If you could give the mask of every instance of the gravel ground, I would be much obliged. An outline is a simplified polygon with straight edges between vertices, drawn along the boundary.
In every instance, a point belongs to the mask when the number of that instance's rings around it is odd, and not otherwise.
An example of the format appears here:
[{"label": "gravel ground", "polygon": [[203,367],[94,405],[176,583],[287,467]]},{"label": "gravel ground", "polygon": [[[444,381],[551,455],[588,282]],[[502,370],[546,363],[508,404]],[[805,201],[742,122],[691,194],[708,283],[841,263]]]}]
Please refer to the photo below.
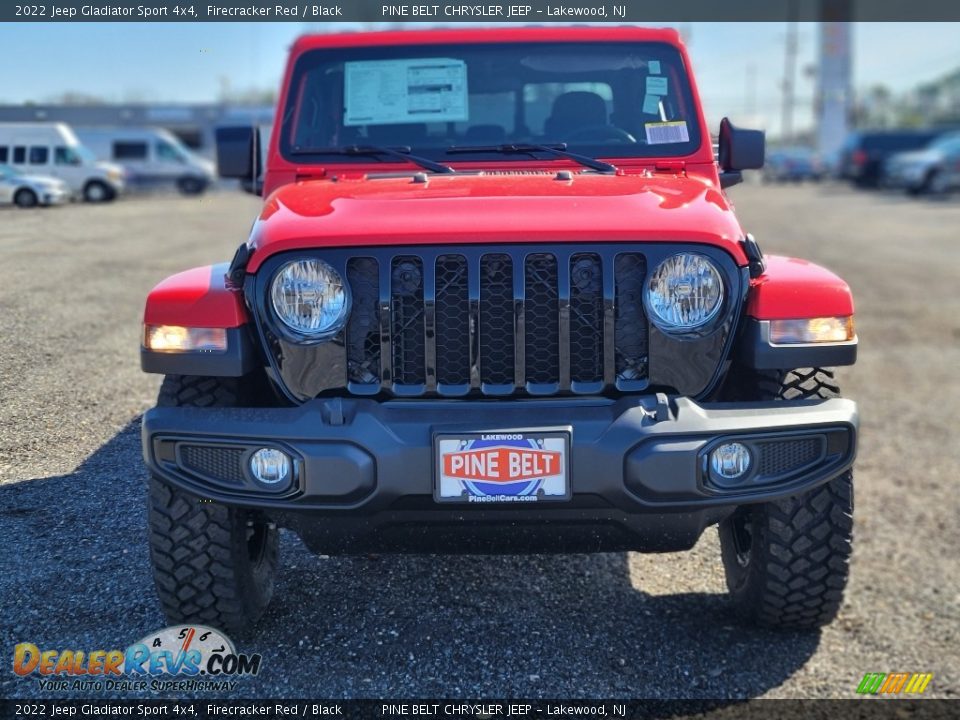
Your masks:
[{"label": "gravel ground", "polygon": [[[716,534],[709,530],[692,553],[674,555],[316,558],[287,533],[276,601],[255,634],[236,638],[240,650],[264,654],[263,672],[234,694],[253,696],[400,697],[850,697],[864,672],[933,671],[929,696],[956,697],[960,691],[958,531],[960,455],[955,438],[960,396],[960,298],[958,285],[960,202],[918,202],[836,186],[743,187],[732,190],[742,219],[766,249],[818,260],[845,275],[857,294],[861,362],[839,374],[846,393],[861,402],[862,442],[857,475],[856,547],[847,602],[837,622],[820,632],[778,634],[739,627],[728,613]],[[9,659],[14,643],[28,641],[45,648],[119,649],[165,624],[152,589],[145,540],[144,473],[139,455],[138,415],[152,404],[160,379],[140,373],[137,352],[143,298],[153,284],[180,268],[228,259],[247,231],[258,200],[239,194],[217,194],[198,199],[167,197],[130,199],[102,207],[80,205],[42,211],[0,210],[0,498],[0,647]],[[35,679],[17,679],[5,661],[0,672],[0,697],[42,696]]]}]

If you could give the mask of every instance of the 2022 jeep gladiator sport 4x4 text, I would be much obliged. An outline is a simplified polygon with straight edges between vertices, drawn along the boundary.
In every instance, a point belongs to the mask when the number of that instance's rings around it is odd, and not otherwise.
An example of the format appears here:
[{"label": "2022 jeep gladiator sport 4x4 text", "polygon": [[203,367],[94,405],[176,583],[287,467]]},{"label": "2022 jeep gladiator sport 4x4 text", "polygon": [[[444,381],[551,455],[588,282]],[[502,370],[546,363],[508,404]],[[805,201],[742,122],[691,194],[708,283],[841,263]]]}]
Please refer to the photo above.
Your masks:
[{"label": "2022 jeep gladiator sport 4x4 text", "polygon": [[763,135],[721,123],[716,159],[685,49],[674,31],[635,28],[540,27],[411,31],[303,37],[293,45],[262,174],[257,130],[224,128],[218,137],[219,173],[263,187],[264,208],[231,263],[189,270],[159,283],[145,303],[143,370],[165,375],[157,405],[142,418],[143,451],[150,473],[149,542],[159,597],[169,620],[237,629],[254,622],[270,601],[278,561],[278,527],[292,528],[317,553],[675,551],[690,549],[708,526],[717,524],[732,602],[746,618],[769,626],[808,627],[831,621],[840,606],[851,551],[852,476],[857,430],[856,404],[840,397],[830,368],[855,362],[852,295],[840,277],[801,259],[765,256],[740,227],[724,190],[763,162]]}]

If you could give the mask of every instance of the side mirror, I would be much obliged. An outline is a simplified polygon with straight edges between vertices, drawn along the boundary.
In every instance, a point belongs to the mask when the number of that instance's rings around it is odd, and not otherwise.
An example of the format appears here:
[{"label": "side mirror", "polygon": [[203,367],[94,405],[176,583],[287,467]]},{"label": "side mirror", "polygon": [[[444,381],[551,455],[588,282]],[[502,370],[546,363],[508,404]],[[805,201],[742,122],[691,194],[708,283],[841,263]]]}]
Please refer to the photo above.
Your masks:
[{"label": "side mirror", "polygon": [[721,121],[718,141],[719,151],[719,164],[722,171],[721,178],[721,186],[726,187],[739,183],[742,179],[742,171],[749,169],[759,169],[763,167],[765,158],[765,135],[763,131],[736,128],[727,117]]},{"label": "side mirror", "polygon": [[258,178],[262,170],[259,129],[251,126],[235,126],[216,128],[217,170],[220,177],[236,179],[253,182]]}]

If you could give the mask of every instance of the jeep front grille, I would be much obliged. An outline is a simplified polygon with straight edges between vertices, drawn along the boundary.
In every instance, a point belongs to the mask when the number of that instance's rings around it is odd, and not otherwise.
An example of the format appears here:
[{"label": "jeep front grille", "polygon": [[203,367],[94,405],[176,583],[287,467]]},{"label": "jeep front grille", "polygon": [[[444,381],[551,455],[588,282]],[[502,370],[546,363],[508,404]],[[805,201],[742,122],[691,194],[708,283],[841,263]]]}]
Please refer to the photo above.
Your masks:
[{"label": "jeep front grille", "polygon": [[529,250],[520,246],[497,252],[401,252],[348,258],[345,266],[352,295],[352,310],[345,337],[348,389],[356,394],[373,394],[384,389],[399,397],[432,394],[459,396],[475,392],[496,396],[524,393],[535,395],[600,393],[608,389],[626,391],[646,389],[648,377],[648,326],[641,301],[647,260],[638,252],[607,253]]}]

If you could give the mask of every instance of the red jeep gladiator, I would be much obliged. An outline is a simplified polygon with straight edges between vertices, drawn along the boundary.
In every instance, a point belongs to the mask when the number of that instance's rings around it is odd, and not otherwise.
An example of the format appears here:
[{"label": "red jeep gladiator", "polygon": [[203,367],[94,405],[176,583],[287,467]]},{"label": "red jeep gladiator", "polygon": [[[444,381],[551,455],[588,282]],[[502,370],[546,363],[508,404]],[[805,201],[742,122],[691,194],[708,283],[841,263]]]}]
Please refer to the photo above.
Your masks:
[{"label": "red jeep gladiator", "polygon": [[303,37],[293,45],[263,169],[255,128],[224,128],[218,135],[219,174],[263,188],[264,208],[231,263],[191,269],[161,282],[146,299],[142,369],[165,375],[156,406],[142,418],[143,452],[150,474],[149,543],[159,599],[170,620],[237,629],[256,621],[270,601],[278,564],[278,527],[293,529],[315,553],[677,551],[691,549],[709,525],[717,525],[732,603],[750,621],[781,627],[814,627],[835,618],[846,582],[852,531],[852,470],[857,436],[857,406],[839,395],[831,368],[854,363],[857,346],[850,289],[836,274],[803,260],[764,255],[738,222],[724,190],[763,163],[764,135],[721,122],[716,155],[685,50],[675,31],[620,27],[534,27],[338,34]]}]

